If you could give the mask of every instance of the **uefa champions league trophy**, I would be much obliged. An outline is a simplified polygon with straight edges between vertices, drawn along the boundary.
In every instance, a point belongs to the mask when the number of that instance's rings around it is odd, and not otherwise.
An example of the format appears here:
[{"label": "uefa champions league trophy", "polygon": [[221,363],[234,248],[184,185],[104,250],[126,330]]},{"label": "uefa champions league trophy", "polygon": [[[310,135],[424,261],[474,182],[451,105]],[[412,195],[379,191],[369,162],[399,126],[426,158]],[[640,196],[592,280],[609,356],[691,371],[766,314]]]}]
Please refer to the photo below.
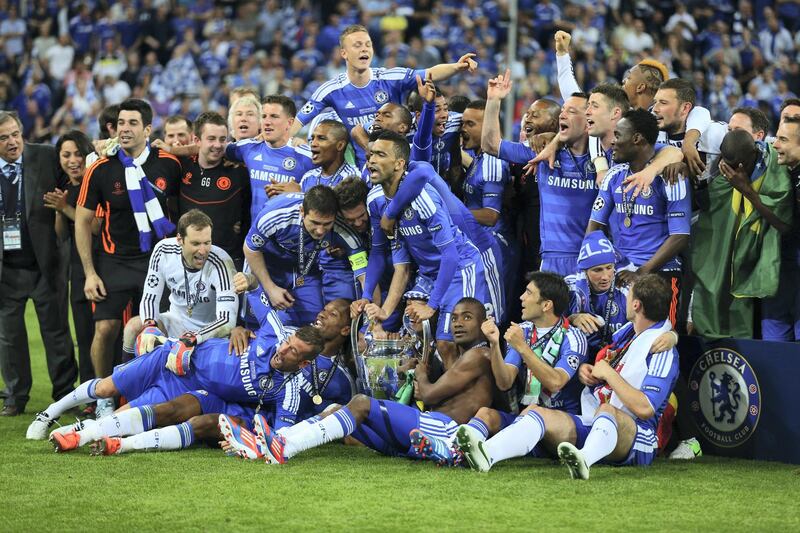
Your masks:
[{"label": "uefa champions league trophy", "polygon": [[362,313],[353,319],[351,326],[351,345],[354,351],[357,374],[357,388],[359,392],[375,398],[394,400],[401,385],[398,375],[398,370],[405,361],[412,357],[420,359],[427,364],[431,349],[431,343],[433,338],[429,321],[423,321],[419,333],[405,316],[399,338],[376,338],[370,325],[364,333],[364,347],[362,351],[358,341],[358,335],[363,324],[364,314]]}]

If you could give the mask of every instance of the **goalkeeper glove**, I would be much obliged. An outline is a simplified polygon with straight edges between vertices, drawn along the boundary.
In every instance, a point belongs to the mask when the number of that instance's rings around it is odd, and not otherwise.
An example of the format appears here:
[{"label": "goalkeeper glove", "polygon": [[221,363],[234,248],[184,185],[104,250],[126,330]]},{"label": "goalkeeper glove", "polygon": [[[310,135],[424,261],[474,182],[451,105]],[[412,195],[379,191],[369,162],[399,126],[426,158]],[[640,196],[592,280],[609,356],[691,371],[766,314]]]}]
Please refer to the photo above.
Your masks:
[{"label": "goalkeeper glove", "polygon": [[134,353],[136,357],[144,355],[152,351],[157,347],[165,343],[167,339],[165,335],[157,326],[156,322],[150,319],[145,321],[144,328],[137,337],[134,348]]},{"label": "goalkeeper glove", "polygon": [[191,365],[191,356],[196,345],[196,337],[194,333],[188,332],[183,334],[179,340],[174,343],[167,357],[166,368],[178,376],[182,376],[189,372]]}]

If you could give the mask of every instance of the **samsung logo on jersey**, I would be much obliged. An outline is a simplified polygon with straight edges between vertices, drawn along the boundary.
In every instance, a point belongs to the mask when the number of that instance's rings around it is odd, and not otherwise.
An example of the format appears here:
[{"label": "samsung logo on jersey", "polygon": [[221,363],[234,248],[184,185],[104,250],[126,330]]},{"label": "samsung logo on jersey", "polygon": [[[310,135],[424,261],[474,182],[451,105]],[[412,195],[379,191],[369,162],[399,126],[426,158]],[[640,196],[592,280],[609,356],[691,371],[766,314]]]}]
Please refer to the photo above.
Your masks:
[{"label": "samsung logo on jersey", "polygon": [[260,170],[250,169],[250,175],[251,179],[256,180],[268,182],[268,181],[275,180],[279,182],[287,182],[293,180],[293,176],[276,172]]},{"label": "samsung logo on jersey", "polygon": [[400,226],[399,231],[403,236],[409,236],[422,235],[423,231],[422,227],[418,225],[413,226],[409,227]]},{"label": "samsung logo on jersey", "polygon": [[595,180],[586,180],[579,178],[566,178],[558,176],[549,175],[547,182],[549,186],[581,190],[596,190],[597,186]]},{"label": "samsung logo on jersey", "polygon": [[[172,293],[185,300],[186,300],[186,294],[184,290],[174,288],[170,290]],[[211,300],[206,296],[201,296],[199,299],[200,302],[205,303],[209,303]]]},{"label": "samsung logo on jersey", "polygon": [[[644,215],[654,215],[654,207],[650,205],[633,204],[633,214]],[[625,214],[624,206],[620,204],[616,204],[615,209],[618,213]]]},{"label": "samsung logo on jersey", "polygon": [[357,125],[361,125],[363,126],[372,121],[374,117],[374,113],[366,116],[352,117],[346,117],[347,124],[353,127]]},{"label": "samsung logo on jersey", "polygon": [[242,379],[242,384],[248,396],[254,397],[258,396],[253,385],[252,381],[254,370],[250,368],[248,357],[242,356],[240,359],[240,375]]}]

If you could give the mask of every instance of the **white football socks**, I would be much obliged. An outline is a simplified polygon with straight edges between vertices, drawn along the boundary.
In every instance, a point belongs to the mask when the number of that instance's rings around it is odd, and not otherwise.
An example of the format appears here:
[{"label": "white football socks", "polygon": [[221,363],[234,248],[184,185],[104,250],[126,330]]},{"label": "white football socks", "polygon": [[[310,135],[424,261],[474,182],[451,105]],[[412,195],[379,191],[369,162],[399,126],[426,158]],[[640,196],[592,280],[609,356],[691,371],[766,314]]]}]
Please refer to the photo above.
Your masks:
[{"label": "white football socks", "polygon": [[96,400],[95,388],[100,379],[95,379],[82,383],[74,390],[49,406],[44,412],[52,419],[58,418],[62,414],[69,409],[86,403],[90,403]]},{"label": "white football socks", "polygon": [[[284,456],[288,459],[301,452],[341,438],[352,433],[357,425],[349,408],[345,407],[313,424],[303,424],[290,441],[287,437],[284,449]],[[298,423],[295,427],[302,425]]]},{"label": "white football socks", "polygon": [[602,413],[595,417],[590,431],[581,450],[588,466],[590,466],[596,463],[613,452],[618,440],[617,423],[610,414]]},{"label": "white football socks", "polygon": [[545,426],[544,421],[540,415],[534,411],[530,411],[524,415],[517,418],[513,423],[485,442],[483,448],[493,464],[506,459],[523,456],[529,453],[543,437],[545,432]]}]

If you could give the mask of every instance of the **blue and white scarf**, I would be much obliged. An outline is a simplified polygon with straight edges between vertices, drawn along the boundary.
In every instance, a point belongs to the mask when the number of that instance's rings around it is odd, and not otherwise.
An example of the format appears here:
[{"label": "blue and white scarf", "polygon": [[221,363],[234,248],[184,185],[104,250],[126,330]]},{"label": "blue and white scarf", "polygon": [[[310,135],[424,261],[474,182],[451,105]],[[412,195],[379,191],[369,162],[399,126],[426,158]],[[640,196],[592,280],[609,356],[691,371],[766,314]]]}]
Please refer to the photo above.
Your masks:
[{"label": "blue and white scarf", "polygon": [[150,154],[149,142],[142,153],[136,158],[132,158],[121,149],[117,151],[117,156],[125,168],[125,181],[139,234],[140,249],[144,252],[150,251],[152,247],[152,235],[151,224],[159,239],[171,234],[175,229],[175,225],[165,217],[160,204],[154,193],[153,186],[149,181],[143,170],[142,166]]}]

